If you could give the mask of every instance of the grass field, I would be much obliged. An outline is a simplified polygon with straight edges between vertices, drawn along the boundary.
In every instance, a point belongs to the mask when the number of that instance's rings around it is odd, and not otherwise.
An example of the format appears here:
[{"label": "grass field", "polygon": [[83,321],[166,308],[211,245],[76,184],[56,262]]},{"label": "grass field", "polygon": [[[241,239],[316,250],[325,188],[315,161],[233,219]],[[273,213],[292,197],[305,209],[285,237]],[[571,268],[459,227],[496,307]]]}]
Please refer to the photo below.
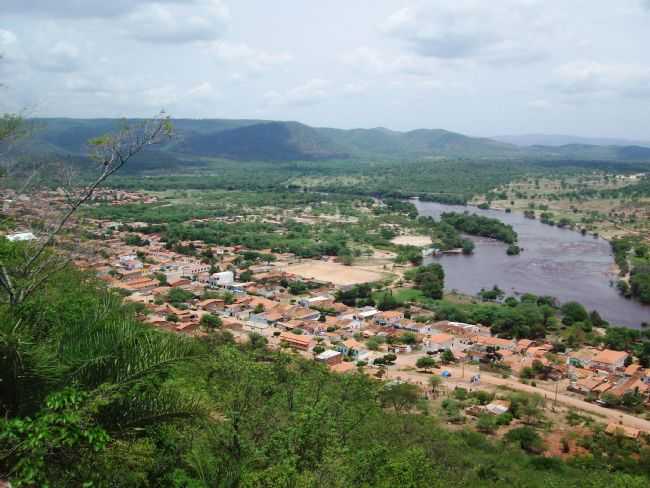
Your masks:
[{"label": "grass field", "polygon": [[403,304],[412,301],[416,301],[423,297],[422,291],[410,288],[399,288],[389,291],[391,292],[381,291],[373,293],[373,299],[378,302],[385,293],[392,293],[395,299],[401,304]]}]

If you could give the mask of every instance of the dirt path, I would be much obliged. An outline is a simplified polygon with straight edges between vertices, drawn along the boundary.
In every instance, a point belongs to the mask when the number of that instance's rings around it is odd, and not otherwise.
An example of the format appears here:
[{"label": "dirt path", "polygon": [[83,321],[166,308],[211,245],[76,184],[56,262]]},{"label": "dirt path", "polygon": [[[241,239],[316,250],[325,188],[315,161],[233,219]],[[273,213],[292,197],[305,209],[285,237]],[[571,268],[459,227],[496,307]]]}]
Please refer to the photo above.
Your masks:
[{"label": "dirt path", "polygon": [[[449,371],[453,375],[442,383],[452,388],[456,386],[462,386],[467,388],[478,389],[487,385],[494,386],[504,386],[513,390],[539,394],[552,403],[556,398],[555,393],[546,389],[523,384],[513,379],[506,379],[481,371],[481,384],[469,384],[470,377],[479,372],[476,366],[465,366],[463,379],[463,368],[458,366],[444,366],[439,370],[435,370],[437,375],[443,370]],[[650,433],[650,421],[640,418],[612,409],[605,408],[565,394],[557,393],[557,402],[597,416],[597,420],[621,424],[627,427],[632,427]],[[415,383],[425,385],[430,375],[413,371],[404,371],[397,368],[403,368],[414,367],[418,355],[399,355],[396,368],[392,368],[387,371],[387,377],[394,379],[400,378]]]}]

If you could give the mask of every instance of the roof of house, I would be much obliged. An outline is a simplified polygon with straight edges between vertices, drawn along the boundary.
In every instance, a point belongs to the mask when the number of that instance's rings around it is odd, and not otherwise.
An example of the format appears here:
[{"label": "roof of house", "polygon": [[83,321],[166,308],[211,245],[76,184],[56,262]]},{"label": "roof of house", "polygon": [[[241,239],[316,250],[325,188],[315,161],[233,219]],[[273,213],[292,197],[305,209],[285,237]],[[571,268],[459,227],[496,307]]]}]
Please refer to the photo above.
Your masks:
[{"label": "roof of house", "polygon": [[401,318],[403,317],[403,313],[398,311],[390,310],[392,311],[385,311],[380,313],[379,315],[381,318],[388,319]]},{"label": "roof of house", "polygon": [[221,299],[207,299],[205,300],[199,301],[198,304],[201,307],[205,307],[210,305],[214,303],[218,303],[223,304],[225,300]]},{"label": "roof of house", "polygon": [[604,349],[597,354],[593,359],[594,361],[606,364],[615,364],[627,358],[628,353],[624,351],[617,351],[606,349]]},{"label": "roof of house", "polygon": [[455,339],[452,335],[444,333],[439,333],[441,334],[436,334],[428,337],[429,342],[434,343],[443,343],[447,342],[452,341]]},{"label": "roof of house", "polygon": [[265,319],[268,321],[274,322],[279,321],[283,318],[283,316],[280,312],[272,311],[264,314]]},{"label": "roof of house", "polygon": [[512,340],[489,336],[474,336],[472,339],[477,343],[489,346],[511,347],[513,344]]},{"label": "roof of house", "polygon": [[517,346],[520,348],[528,348],[535,342],[529,339],[521,339],[517,342]]},{"label": "roof of house", "polygon": [[576,382],[576,386],[577,386],[583,389],[591,391],[592,390],[605,382],[605,378],[593,377],[589,377],[581,379]]},{"label": "roof of house", "polygon": [[321,360],[325,360],[333,358],[341,355],[341,352],[333,350],[326,350],[316,356],[316,359]]},{"label": "roof of house", "polygon": [[354,339],[350,338],[343,342],[343,343],[347,348],[352,349],[358,349],[363,347],[363,344],[360,343]]},{"label": "roof of house", "polygon": [[641,365],[637,363],[633,363],[626,367],[624,371],[625,375],[631,376],[637,373],[644,368]]},{"label": "roof of house", "polygon": [[283,332],[280,336],[280,340],[296,344],[304,345],[308,345],[312,342],[310,338],[305,336],[295,334],[287,332]]}]

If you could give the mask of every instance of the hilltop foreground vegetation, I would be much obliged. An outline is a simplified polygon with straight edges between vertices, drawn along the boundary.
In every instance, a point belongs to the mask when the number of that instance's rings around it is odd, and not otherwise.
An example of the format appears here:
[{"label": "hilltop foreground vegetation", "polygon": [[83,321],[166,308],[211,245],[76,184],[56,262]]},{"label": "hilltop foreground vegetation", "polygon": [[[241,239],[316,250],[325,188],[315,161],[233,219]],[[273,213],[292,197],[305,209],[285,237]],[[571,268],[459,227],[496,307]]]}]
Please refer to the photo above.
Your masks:
[{"label": "hilltop foreground vegetation", "polygon": [[[501,441],[470,431],[449,432],[411,394],[400,398],[386,394],[382,383],[359,374],[341,376],[329,373],[326,367],[283,352],[269,351],[259,339],[238,346],[226,332],[213,332],[200,341],[154,331],[139,324],[133,312],[94,279],[70,268],[55,275],[48,285],[18,308],[1,305],[0,468],[17,486],[244,487],[429,487],[433,486],[620,487],[632,488],[649,486],[650,452],[631,450],[628,443],[614,439],[603,441],[596,453],[567,462],[526,453],[527,443],[513,435]],[[3,259],[16,255],[13,243],[2,243]]]}]

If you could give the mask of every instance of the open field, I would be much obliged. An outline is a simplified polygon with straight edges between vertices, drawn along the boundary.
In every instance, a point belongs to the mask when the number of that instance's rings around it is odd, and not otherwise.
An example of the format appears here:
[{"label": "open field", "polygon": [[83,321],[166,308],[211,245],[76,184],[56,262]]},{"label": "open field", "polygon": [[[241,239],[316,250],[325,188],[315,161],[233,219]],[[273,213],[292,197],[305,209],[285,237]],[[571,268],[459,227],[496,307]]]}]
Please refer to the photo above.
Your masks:
[{"label": "open field", "polygon": [[[590,176],[579,176],[563,179],[531,178],[519,180],[495,189],[493,195],[507,194],[508,198],[500,197],[491,201],[491,208],[510,209],[521,212],[533,209],[538,217],[543,211],[554,215],[555,220],[565,219],[580,228],[584,228],[592,232],[598,232],[605,240],[628,235],[641,236],[650,242],[650,198],[630,198],[604,197],[587,193],[589,192],[621,189],[638,181],[639,175],[608,177],[601,175]],[[476,204],[486,202],[485,196],[474,198],[472,203]]]},{"label": "open field", "polygon": [[385,274],[353,266],[345,266],[341,264],[326,262],[315,260],[306,260],[298,264],[294,264],[283,268],[281,270],[298,275],[304,278],[328,281],[341,286],[380,281],[385,278]]},{"label": "open field", "polygon": [[432,241],[430,236],[422,235],[403,235],[395,237],[391,241],[392,243],[398,245],[424,246],[432,245]]},{"label": "open field", "polygon": [[[412,288],[394,288],[390,292],[399,304],[404,304],[411,301],[414,301],[422,297],[423,297],[423,293],[419,290]],[[385,291],[373,293],[373,299],[379,301],[385,292]]]}]

